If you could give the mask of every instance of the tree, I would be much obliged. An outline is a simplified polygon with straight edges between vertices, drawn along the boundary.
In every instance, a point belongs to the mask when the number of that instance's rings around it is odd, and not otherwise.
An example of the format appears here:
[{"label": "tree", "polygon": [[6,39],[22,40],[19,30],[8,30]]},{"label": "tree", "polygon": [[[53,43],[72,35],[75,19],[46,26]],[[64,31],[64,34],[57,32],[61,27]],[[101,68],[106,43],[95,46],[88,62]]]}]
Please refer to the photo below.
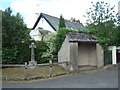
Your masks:
[{"label": "tree", "polygon": [[109,4],[102,1],[101,2],[97,1],[99,2],[96,2],[96,4],[93,4],[93,1],[92,3],[93,7],[91,8],[89,8],[88,12],[87,10],[87,15],[86,17],[88,18],[87,22],[88,28],[92,34],[96,35],[101,45],[104,47],[107,45],[113,45],[115,41],[114,42],[115,36],[114,36],[116,32],[115,28],[116,28],[115,22],[117,21],[116,15],[118,14],[115,14],[114,7],[116,6],[110,7],[110,5]]},{"label": "tree", "polygon": [[57,32],[56,38],[55,41],[55,50],[57,54],[60,49],[64,40],[65,40],[66,34],[67,34],[69,30],[65,28],[60,28]]},{"label": "tree", "polygon": [[[3,53],[3,62],[1,63],[5,64],[9,64],[22,63],[24,62],[22,61],[24,56],[22,56],[23,54],[21,53],[28,53],[28,51],[24,52],[22,52],[26,49],[28,48],[26,48],[22,49],[22,48],[24,45],[25,44],[25,46],[27,41],[28,41],[30,37],[29,35],[29,31],[30,31],[27,27],[23,20],[22,16],[18,13],[16,15],[12,15],[12,10],[9,8],[7,8],[4,12],[3,10],[2,19],[2,45],[3,49],[2,47]],[[25,42],[25,43],[21,43],[24,42]]]},{"label": "tree", "polygon": [[36,48],[35,51],[35,60],[36,60],[38,64],[44,63],[48,63],[48,59],[50,58],[44,57],[41,56],[49,49],[49,48],[46,42],[42,41],[35,41]]},{"label": "tree", "polygon": [[120,27],[119,25],[116,29],[116,39],[115,42],[116,40],[116,45],[119,46],[120,46]]},{"label": "tree", "polygon": [[75,18],[71,18],[70,21],[75,22],[79,22],[80,24],[80,20],[76,20]]},{"label": "tree", "polygon": [[65,28],[65,26],[66,28],[65,21],[62,15],[61,14],[59,21],[59,28]]},{"label": "tree", "polygon": [[56,60],[55,49],[55,42],[56,34],[58,33],[54,32],[52,32],[50,33],[44,37],[44,41],[47,45],[48,47],[46,51],[46,53],[45,51],[42,55],[43,58],[48,58],[50,60],[54,60],[55,61]]},{"label": "tree", "polygon": [[87,23],[88,24],[94,23],[95,25],[108,21],[115,21],[113,22],[117,21],[116,15],[118,14],[115,14],[114,7],[116,6],[110,7],[110,4],[106,3],[102,1],[100,2],[99,0],[98,3],[97,1],[95,5],[93,2],[91,2],[93,6],[92,8],[88,8],[90,9],[86,12],[87,14],[86,18],[87,17],[88,18]]}]

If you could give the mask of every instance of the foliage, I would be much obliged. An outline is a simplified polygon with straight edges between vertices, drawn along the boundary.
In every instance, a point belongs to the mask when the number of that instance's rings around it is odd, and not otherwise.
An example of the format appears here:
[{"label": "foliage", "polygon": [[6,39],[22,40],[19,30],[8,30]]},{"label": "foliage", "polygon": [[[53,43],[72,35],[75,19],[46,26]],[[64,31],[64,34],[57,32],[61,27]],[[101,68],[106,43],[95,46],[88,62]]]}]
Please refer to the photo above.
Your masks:
[{"label": "foliage", "polygon": [[8,64],[15,64],[16,63],[16,59],[18,51],[16,46],[12,47],[10,48],[12,49],[6,48],[4,48],[2,54],[3,52],[2,58],[3,56],[3,62],[1,63]]},{"label": "foliage", "polygon": [[87,22],[88,24],[95,23],[93,24],[97,25],[104,22],[109,21],[117,21],[117,16],[116,18],[117,14],[115,14],[114,7],[116,6],[110,7],[110,4],[108,3],[103,2],[105,1],[99,1],[94,4],[93,2],[91,2],[93,6],[92,8],[88,8],[90,9],[86,12],[87,14],[86,18],[87,17],[88,18]]},{"label": "foliage", "polygon": [[16,63],[19,64],[26,64],[24,63],[30,61],[31,57],[30,55],[32,55],[30,53],[31,51],[29,47],[30,43],[30,41],[26,41],[22,43],[21,44],[19,47],[18,51],[19,51],[16,59]]},{"label": "foliage", "polygon": [[115,26],[113,22],[108,21],[108,22],[101,23],[101,25],[96,25],[92,26],[94,25],[89,26],[90,33],[95,35],[98,39],[100,44],[104,47],[110,45],[114,45],[115,44],[115,40],[116,36],[115,38],[116,34],[116,31]]},{"label": "foliage", "polygon": [[70,21],[75,22],[79,22],[80,24],[80,20],[76,20],[75,18],[71,18]]},{"label": "foliage", "polygon": [[22,42],[24,41],[25,42],[29,40],[29,31],[30,31],[27,27],[25,23],[24,24],[22,16],[18,13],[16,15],[12,15],[12,10],[9,8],[7,8],[4,12],[3,10],[2,19],[2,45],[3,49],[2,47],[3,53],[3,64],[10,64],[15,63],[13,64],[18,63],[22,62],[21,61],[21,58],[25,57],[21,55],[24,55],[21,53],[28,53],[28,51],[23,52],[24,50],[25,49],[21,50],[22,45],[23,46]]},{"label": "foliage", "polygon": [[66,28],[65,21],[62,15],[61,14],[59,21],[59,28],[65,28],[65,26]]},{"label": "foliage", "polygon": [[115,39],[117,47],[118,46],[120,46],[120,26],[116,27],[116,36],[115,34],[116,38]]},{"label": "foliage", "polygon": [[38,64],[45,63],[46,63],[48,62],[48,58],[46,57],[42,57],[43,53],[45,53],[49,47],[48,46],[46,42],[42,41],[35,41],[36,48],[35,51],[35,60],[36,60]]},{"label": "foliage", "polygon": [[92,3],[93,7],[88,9],[90,10],[88,11],[87,12],[87,18],[88,18],[87,22],[88,28],[92,34],[94,34],[98,39],[101,45],[104,47],[108,45],[113,45],[115,44],[115,40],[116,30],[115,31],[116,26],[115,24],[117,20],[117,18],[115,17],[117,17],[114,10],[114,6],[112,7],[111,8],[109,4],[102,1],[101,2],[97,1],[99,2],[96,2],[96,4],[93,4],[93,1]]},{"label": "foliage", "polygon": [[44,37],[45,44],[46,42],[48,47],[48,48],[46,52],[43,53],[42,57],[45,57],[49,59],[50,60],[54,60],[55,62],[56,58],[56,57],[54,53],[55,53],[55,42],[56,32],[51,32],[53,33],[50,33]]},{"label": "foliage", "polygon": [[69,30],[65,28],[60,28],[57,32],[56,38],[55,41],[55,51],[57,54],[60,49],[65,38],[67,33],[68,33]]}]

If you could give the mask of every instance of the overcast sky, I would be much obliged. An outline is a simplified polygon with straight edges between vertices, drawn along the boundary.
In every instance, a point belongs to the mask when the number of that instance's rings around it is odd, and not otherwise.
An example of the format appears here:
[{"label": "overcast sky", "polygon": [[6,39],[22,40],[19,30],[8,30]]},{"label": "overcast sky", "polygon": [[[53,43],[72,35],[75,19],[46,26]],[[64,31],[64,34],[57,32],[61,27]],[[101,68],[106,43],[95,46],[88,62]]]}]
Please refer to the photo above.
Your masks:
[{"label": "overcast sky", "polygon": [[[95,2],[99,0],[0,0],[0,9],[4,9],[3,10],[8,7],[11,7],[14,13],[19,12],[24,18],[25,23],[26,23],[29,28],[32,28],[38,16],[39,15],[35,13],[45,13],[53,16],[60,17],[61,13],[62,14],[64,18],[69,20],[72,17],[78,19],[84,24],[86,20],[86,19],[82,16],[86,14],[86,10],[91,7],[91,1]],[[118,1],[120,1],[120,0],[101,0],[107,2],[112,6],[114,5],[116,6],[115,9],[116,13],[118,10]]]}]

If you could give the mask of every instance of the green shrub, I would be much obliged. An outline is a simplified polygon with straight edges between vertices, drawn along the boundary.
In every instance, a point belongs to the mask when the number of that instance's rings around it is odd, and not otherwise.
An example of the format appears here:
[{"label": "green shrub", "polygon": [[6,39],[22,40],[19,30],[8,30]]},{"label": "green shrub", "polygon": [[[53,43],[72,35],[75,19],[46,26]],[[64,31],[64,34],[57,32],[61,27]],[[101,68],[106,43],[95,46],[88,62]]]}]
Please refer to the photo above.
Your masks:
[{"label": "green shrub", "polygon": [[18,51],[16,46],[12,46],[14,47],[11,47],[11,49],[7,48],[3,48],[2,51],[3,55],[2,53],[2,61],[3,59],[2,63],[5,64],[15,64],[16,62],[17,55]]},{"label": "green shrub", "polygon": [[65,28],[60,28],[57,32],[57,33],[55,41],[55,46],[56,52],[57,54],[60,49],[64,40],[65,40],[66,34],[67,34],[69,30]]},{"label": "green shrub", "polygon": [[43,41],[36,41],[35,43],[36,47],[35,52],[35,58],[37,62],[37,63],[41,64],[42,63],[47,63],[48,62],[48,58],[44,57],[42,57],[43,53],[47,51],[47,49],[48,49],[50,48],[46,45],[48,44]]}]

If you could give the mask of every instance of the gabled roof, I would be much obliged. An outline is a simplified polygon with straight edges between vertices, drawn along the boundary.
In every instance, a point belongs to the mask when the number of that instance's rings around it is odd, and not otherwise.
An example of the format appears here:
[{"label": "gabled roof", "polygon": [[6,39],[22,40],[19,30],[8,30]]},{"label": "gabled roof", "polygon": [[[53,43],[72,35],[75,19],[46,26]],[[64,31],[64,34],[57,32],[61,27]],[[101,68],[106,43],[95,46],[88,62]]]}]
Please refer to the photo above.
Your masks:
[{"label": "gabled roof", "polygon": [[39,32],[45,35],[49,33],[50,31],[42,29],[40,29]]},{"label": "gabled roof", "polygon": [[[44,18],[55,31],[59,29],[59,18],[52,16],[42,13],[41,13],[34,25],[32,29],[36,29],[35,28],[39,22],[40,19],[43,18]],[[84,28],[83,24],[82,24],[78,22],[72,22],[68,20],[65,20],[66,28],[71,29],[84,29]]]},{"label": "gabled roof", "polygon": [[67,35],[70,42],[98,42],[98,40],[96,39],[97,38],[92,35],[88,33],[81,33],[73,32],[69,32]]}]

